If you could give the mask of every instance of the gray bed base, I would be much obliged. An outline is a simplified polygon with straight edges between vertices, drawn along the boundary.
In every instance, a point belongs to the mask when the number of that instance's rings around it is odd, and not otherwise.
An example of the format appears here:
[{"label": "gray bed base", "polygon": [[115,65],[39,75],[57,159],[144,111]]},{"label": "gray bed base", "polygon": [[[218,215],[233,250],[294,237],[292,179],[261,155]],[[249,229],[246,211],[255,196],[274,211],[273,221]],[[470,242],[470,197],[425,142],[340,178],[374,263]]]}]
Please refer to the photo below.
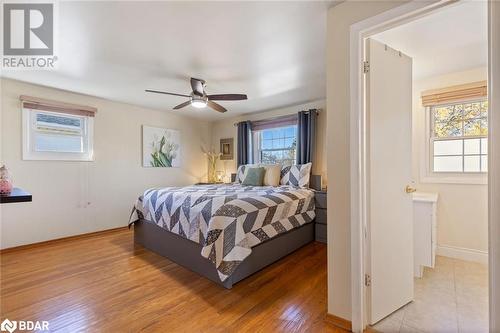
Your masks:
[{"label": "gray bed base", "polygon": [[144,220],[139,220],[134,223],[134,242],[139,244],[150,250],[159,254],[182,266],[207,278],[227,289],[231,289],[234,284],[282,258],[314,240],[314,221],[275,237],[252,248],[252,253],[240,264],[232,275],[227,278],[224,282],[220,281],[218,274],[214,265],[207,259],[201,256],[201,245],[163,229],[155,224]]}]

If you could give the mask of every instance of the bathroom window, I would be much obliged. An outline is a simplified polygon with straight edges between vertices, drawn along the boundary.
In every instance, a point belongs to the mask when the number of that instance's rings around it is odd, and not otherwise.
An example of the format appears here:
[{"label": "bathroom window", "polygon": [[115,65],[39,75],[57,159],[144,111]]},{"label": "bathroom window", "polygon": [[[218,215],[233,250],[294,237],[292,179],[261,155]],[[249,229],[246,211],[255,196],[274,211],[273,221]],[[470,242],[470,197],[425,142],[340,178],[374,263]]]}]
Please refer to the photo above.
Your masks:
[{"label": "bathroom window", "polygon": [[488,101],[484,99],[471,101],[438,105],[430,107],[430,165],[433,173],[486,173],[488,162]]}]

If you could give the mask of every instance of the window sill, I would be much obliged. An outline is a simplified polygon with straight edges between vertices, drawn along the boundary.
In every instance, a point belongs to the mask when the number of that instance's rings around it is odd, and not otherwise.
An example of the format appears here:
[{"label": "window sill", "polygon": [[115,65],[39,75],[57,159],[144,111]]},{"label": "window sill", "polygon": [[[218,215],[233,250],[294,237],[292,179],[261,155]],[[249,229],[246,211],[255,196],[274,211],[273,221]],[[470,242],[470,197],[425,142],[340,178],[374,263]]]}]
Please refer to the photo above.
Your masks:
[{"label": "window sill", "polygon": [[59,153],[41,153],[23,152],[22,161],[55,161],[78,162],[94,162],[94,157],[83,154]]},{"label": "window sill", "polygon": [[488,185],[488,178],[487,174],[478,175],[468,174],[453,174],[447,175],[433,174],[431,175],[424,176],[420,178],[420,183],[448,184],[455,184],[478,185]]}]

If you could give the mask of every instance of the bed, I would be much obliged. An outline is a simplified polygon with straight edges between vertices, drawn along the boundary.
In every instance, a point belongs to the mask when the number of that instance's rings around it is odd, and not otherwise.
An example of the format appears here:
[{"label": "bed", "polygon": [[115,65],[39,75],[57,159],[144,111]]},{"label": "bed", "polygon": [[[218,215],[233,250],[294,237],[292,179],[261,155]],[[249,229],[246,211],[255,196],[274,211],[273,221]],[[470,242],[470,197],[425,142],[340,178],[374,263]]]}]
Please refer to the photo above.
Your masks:
[{"label": "bed", "polygon": [[134,207],[129,226],[134,224],[134,241],[139,244],[229,289],[236,283],[314,240],[314,220],[315,216],[314,193],[312,189],[288,185],[276,186],[244,186],[236,183],[230,184],[196,185],[184,187],[170,187],[147,190],[137,201]]}]

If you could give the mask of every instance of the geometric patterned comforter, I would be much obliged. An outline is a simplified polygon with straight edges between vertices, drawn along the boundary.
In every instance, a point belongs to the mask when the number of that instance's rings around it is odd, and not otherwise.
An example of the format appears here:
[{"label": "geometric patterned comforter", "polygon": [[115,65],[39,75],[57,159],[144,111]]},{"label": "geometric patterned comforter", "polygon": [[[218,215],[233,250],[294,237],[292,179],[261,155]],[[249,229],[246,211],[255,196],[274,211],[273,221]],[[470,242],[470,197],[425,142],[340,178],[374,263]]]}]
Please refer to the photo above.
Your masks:
[{"label": "geometric patterned comforter", "polygon": [[130,222],[140,218],[156,224],[164,229],[202,245],[201,255],[211,261],[215,266],[222,282],[232,274],[241,262],[250,255],[252,247],[268,240],[275,236],[312,221],[315,217],[314,194],[311,190],[289,185],[273,186],[243,186],[239,184],[218,184],[216,185],[197,185],[185,187],[171,187],[147,190],[136,202]]}]

